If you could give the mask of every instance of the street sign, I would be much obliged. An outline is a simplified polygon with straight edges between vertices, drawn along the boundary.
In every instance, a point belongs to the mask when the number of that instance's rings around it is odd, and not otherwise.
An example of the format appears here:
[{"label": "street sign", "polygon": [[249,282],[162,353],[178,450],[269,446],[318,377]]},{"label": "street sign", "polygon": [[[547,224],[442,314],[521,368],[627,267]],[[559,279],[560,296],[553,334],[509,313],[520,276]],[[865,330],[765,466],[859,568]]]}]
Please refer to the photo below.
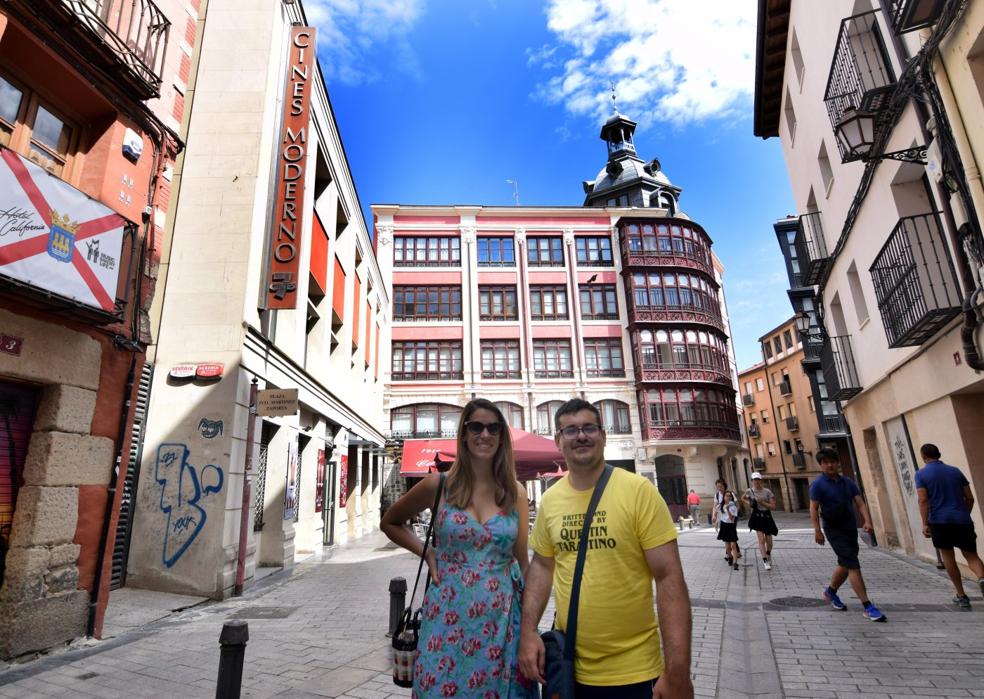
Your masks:
[{"label": "street sign", "polygon": [[182,364],[178,365],[172,366],[169,372],[169,376],[174,379],[189,379],[195,377],[196,366],[192,364]]},{"label": "street sign", "polygon": [[295,415],[298,410],[298,389],[269,389],[257,391],[256,414],[262,416],[284,416]]},{"label": "street sign", "polygon": [[199,379],[218,379],[222,377],[224,366],[222,363],[202,363],[197,365],[195,375]]}]

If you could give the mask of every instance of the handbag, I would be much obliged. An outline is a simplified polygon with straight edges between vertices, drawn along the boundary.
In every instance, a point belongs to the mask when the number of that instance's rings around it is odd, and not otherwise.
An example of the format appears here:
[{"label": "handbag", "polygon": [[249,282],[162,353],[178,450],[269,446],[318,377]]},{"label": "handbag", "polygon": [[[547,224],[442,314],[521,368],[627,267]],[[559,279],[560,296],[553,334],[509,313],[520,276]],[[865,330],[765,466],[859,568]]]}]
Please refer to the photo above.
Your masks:
[{"label": "handbag", "polygon": [[554,628],[541,634],[545,650],[544,690],[543,699],[574,699],[576,687],[575,672],[575,646],[580,587],[585,562],[591,523],[600,498],[613,471],[612,466],[606,464],[603,473],[596,484],[584,518],[578,546],[578,550],[573,579],[566,628],[563,632]]},{"label": "handbag", "polygon": [[[422,606],[413,612],[413,603],[428,548],[433,537],[436,546],[436,536],[434,529],[444,482],[445,474],[441,473],[439,477],[439,484],[432,509],[417,574],[410,601],[403,614],[392,637],[393,657],[393,682],[399,687],[412,688],[414,678],[414,667],[419,639],[420,621]],[[428,574],[425,589],[429,588],[430,579]]]}]

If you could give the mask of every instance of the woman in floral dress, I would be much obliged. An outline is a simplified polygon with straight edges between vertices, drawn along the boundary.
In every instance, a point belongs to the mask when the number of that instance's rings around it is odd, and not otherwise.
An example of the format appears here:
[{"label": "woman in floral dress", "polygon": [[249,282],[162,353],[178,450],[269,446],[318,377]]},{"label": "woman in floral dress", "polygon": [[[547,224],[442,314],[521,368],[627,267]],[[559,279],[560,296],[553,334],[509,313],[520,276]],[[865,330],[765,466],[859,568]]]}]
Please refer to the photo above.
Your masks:
[{"label": "woman in floral dress", "polygon": [[[487,399],[474,399],[464,408],[458,428],[456,460],[448,473],[435,522],[436,547],[429,547],[425,556],[431,581],[424,597],[418,656],[415,663],[413,696],[422,699],[433,697],[461,697],[487,699],[529,698],[538,696],[538,686],[521,675],[517,659],[523,576],[527,567],[528,505],[524,488],[517,482],[510,435],[502,412]],[[380,527],[391,540],[419,556],[424,544],[402,524],[433,504],[439,485],[439,474],[430,474],[387,510]]]}]

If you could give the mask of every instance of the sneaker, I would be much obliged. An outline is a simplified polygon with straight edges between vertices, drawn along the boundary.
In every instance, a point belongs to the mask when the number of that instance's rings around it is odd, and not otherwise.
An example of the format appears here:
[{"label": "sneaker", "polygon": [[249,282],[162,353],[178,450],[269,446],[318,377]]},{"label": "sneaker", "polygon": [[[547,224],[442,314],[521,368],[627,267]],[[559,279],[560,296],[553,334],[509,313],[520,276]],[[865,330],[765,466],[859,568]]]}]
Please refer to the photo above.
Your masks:
[{"label": "sneaker", "polygon": [[726,555],[725,558],[727,564],[730,565],[733,563],[733,560],[731,555]]},{"label": "sneaker", "polygon": [[847,609],[847,607],[841,600],[837,594],[828,586],[823,592],[823,598],[829,602],[833,608],[839,611],[843,611]]},{"label": "sneaker", "polygon": [[952,603],[957,606],[961,608],[971,608],[971,604],[968,596],[964,595],[958,595],[953,598]]},{"label": "sneaker", "polygon": [[733,565],[733,569],[736,570],[740,569],[739,568],[739,564],[738,563],[734,563]]},{"label": "sneaker", "polygon": [[767,558],[763,560],[763,562],[765,570],[770,571],[772,568],[770,560]]},{"label": "sneaker", "polygon": [[878,622],[882,622],[886,621],[886,617],[872,603],[868,602],[864,608],[863,614],[869,621]]}]

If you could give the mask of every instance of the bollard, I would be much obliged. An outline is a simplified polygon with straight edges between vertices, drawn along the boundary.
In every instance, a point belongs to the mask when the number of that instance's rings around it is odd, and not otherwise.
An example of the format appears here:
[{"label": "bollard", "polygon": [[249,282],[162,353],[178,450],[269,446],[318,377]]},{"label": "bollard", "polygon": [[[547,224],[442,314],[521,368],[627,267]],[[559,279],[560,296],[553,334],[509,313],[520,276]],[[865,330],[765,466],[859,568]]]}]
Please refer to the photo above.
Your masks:
[{"label": "bollard", "polygon": [[406,607],[406,600],[407,584],[405,578],[401,577],[396,577],[391,579],[389,584],[390,600],[389,631],[386,636],[390,637],[394,634]]},{"label": "bollard", "polygon": [[220,636],[220,658],[216,690],[216,699],[239,699],[241,690],[245,651],[248,638],[248,625],[246,621],[241,620],[225,621]]}]

